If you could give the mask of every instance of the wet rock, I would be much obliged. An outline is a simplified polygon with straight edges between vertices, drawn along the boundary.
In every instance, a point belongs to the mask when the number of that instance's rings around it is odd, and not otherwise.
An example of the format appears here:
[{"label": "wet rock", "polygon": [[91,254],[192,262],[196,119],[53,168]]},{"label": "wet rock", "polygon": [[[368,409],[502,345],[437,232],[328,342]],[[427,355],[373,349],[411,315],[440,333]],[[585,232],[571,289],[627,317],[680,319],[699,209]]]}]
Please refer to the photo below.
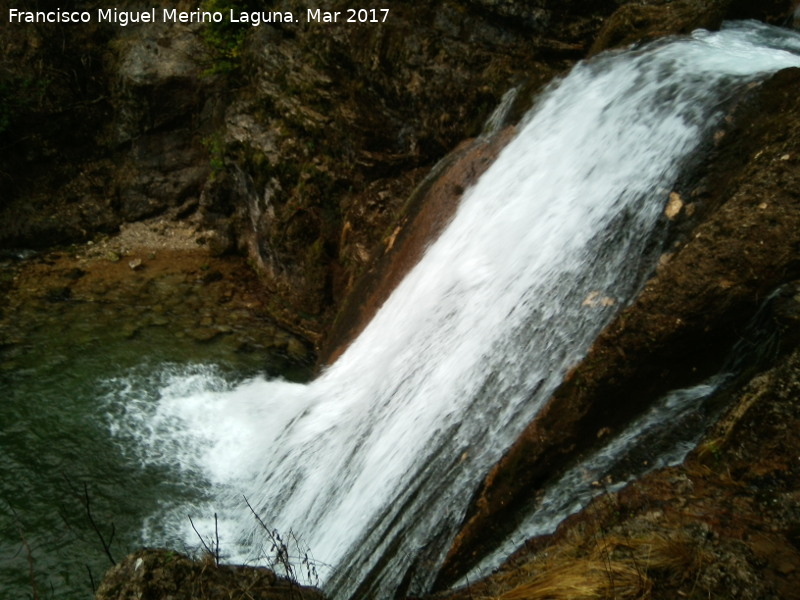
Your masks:
[{"label": "wet rock", "polygon": [[201,280],[204,285],[207,285],[224,279],[224,275],[218,270],[214,270],[206,273],[201,277]]},{"label": "wet rock", "polygon": [[55,286],[47,289],[44,294],[44,299],[50,302],[62,302],[71,299],[72,295],[72,289],[67,286]]},{"label": "wet rock", "polygon": [[665,208],[664,215],[670,220],[674,220],[680,213],[684,206],[684,203],[679,194],[672,192],[669,196],[669,200]]},{"label": "wet rock", "polygon": [[[800,513],[800,443],[794,432],[800,423],[800,350],[796,348],[768,370],[745,382],[735,393],[728,410],[681,466],[656,471],[612,494],[601,495],[580,512],[566,519],[554,534],[531,539],[495,574],[464,589],[435,596],[441,600],[464,600],[481,597],[506,599],[535,596],[530,591],[546,585],[551,598],[572,598],[574,588],[601,590],[610,573],[617,573],[615,597],[619,598],[626,572],[635,574],[632,589],[649,589],[653,599],[688,598],[738,598],[751,600],[798,597],[800,555],[798,520]],[[597,578],[592,575],[592,560],[602,555],[603,567]],[[604,597],[600,590],[594,597]]]},{"label": "wet rock", "polygon": [[784,286],[777,292],[772,305],[773,317],[778,323],[780,342],[783,347],[789,349],[794,347],[800,344],[800,283],[793,282]]},{"label": "wet rock", "polygon": [[669,35],[688,34],[697,28],[717,29],[725,19],[757,19],[783,25],[790,12],[790,3],[785,0],[770,0],[766,2],[757,2],[746,0],[652,0],[647,2],[630,2],[623,5],[605,22],[590,50],[589,55],[611,48],[618,47]]},{"label": "wet rock", "polygon": [[137,336],[141,330],[141,326],[137,323],[124,323],[121,327],[119,331],[121,336],[125,339],[131,339]]},{"label": "wet rock", "polygon": [[210,342],[221,335],[221,331],[210,327],[201,327],[199,328],[189,329],[185,330],[187,335],[198,342],[202,343],[206,343]]},{"label": "wet rock", "polygon": [[198,243],[207,245],[212,256],[222,256],[235,250],[235,242],[233,237],[225,231],[210,231],[198,239]]},{"label": "wet rock", "polygon": [[250,598],[262,600],[323,600],[323,596],[319,590],[299,584],[278,576],[271,570],[264,568],[224,565],[217,565],[212,557],[197,561],[192,560],[184,555],[166,550],[141,550],[130,555],[106,573],[95,594],[95,600],[136,600],[144,598],[180,600],[213,600],[219,598]]},{"label": "wet rock", "polygon": [[[415,191],[404,208],[399,224],[383,239],[367,269],[357,283],[349,283],[353,288],[339,312],[321,354],[323,360],[329,364],[338,356],[366,325],[394,288],[417,262],[430,241],[434,239],[449,222],[464,191],[473,185],[513,135],[515,130],[509,127],[490,138],[469,140],[462,144],[440,163]],[[347,226],[342,234],[349,235]]]},{"label": "wet rock", "polygon": [[678,0],[674,2],[653,2],[645,4],[631,3],[625,4],[607,20],[590,50],[591,55],[607,49],[626,45],[667,35],[686,34],[698,28],[717,29],[727,14],[730,0],[713,0],[709,2],[693,0]]},{"label": "wet rock", "polygon": [[86,271],[80,268],[76,267],[67,271],[63,276],[68,279],[75,280],[79,279],[85,275],[86,275]]}]

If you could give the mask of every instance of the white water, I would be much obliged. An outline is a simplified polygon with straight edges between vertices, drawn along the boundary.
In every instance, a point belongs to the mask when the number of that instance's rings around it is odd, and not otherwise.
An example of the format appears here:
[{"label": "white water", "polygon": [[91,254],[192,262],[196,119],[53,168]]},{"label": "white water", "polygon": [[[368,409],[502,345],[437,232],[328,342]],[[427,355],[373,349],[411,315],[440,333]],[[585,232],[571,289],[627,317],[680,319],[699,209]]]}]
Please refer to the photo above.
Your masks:
[{"label": "white water", "polygon": [[536,505],[507,538],[479,562],[460,583],[466,585],[487,575],[530,538],[554,532],[564,519],[580,510],[601,493],[615,492],[634,479],[653,470],[680,464],[700,440],[714,412],[705,405],[730,377],[727,372],[713,376],[699,385],[670,392],[656,402],[643,414],[634,420],[618,435],[580,460],[541,492],[541,498],[532,497]]},{"label": "white water", "polygon": [[125,403],[128,417],[113,424],[122,438],[136,437],[143,462],[171,465],[204,482],[209,502],[156,514],[146,532],[148,544],[173,536],[197,544],[185,514],[191,511],[202,532],[213,531],[212,513],[219,513],[222,548],[236,560],[268,553],[243,494],[271,528],[297,534],[319,563],[326,590],[337,597],[390,598],[411,566],[410,590],[425,591],[473,493],[485,473],[522,430],[618,308],[632,297],[654,260],[662,234],[664,204],[683,163],[719,120],[719,103],[741,83],[783,67],[800,66],[800,57],[777,46],[800,48],[796,35],[750,24],[715,34],[699,32],[689,39],[601,57],[576,67],[568,77],[544,94],[518,134],[474,188],[467,192],[453,221],[342,357],[316,380],[306,385],[256,379],[228,389],[212,374],[173,375],[163,386],[156,402],[137,401],[136,383],[116,400]]}]

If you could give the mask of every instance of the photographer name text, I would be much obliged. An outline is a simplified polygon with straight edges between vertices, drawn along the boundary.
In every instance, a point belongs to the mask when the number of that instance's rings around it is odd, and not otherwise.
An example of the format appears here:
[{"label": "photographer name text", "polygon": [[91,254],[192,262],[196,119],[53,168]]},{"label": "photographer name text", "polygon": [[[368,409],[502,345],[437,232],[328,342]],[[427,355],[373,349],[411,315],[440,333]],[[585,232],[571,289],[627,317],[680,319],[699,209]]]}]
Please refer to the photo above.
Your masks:
[{"label": "photographer name text", "polygon": [[193,11],[180,11],[176,9],[159,9],[153,8],[143,11],[128,11],[115,8],[99,9],[92,11],[68,11],[58,9],[54,11],[27,11],[11,8],[7,12],[8,22],[13,24],[54,23],[71,24],[76,23],[109,23],[124,27],[130,25],[150,23],[221,23],[225,22],[247,24],[256,27],[264,24],[308,22],[325,24],[342,23],[385,23],[389,17],[389,9],[368,8],[356,9],[352,8],[340,11],[328,11],[320,9],[308,9],[299,16],[292,11],[243,11],[231,10],[227,13],[197,9]]}]

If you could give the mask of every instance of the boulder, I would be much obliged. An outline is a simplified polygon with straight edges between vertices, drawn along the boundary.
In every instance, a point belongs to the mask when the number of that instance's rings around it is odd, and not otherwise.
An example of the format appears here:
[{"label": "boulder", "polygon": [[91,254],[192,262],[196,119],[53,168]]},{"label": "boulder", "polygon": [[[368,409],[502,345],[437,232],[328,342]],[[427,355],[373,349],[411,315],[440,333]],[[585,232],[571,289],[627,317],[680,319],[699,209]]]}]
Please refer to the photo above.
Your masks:
[{"label": "boulder", "polygon": [[270,569],[217,564],[213,556],[208,556],[200,560],[193,560],[186,556],[169,550],[145,549],[129,555],[121,562],[107,571],[95,594],[95,600],[137,600],[144,599],[197,600],[211,600],[219,598],[251,598],[255,600],[323,600],[324,596],[315,588],[301,585],[289,579],[278,576]]}]

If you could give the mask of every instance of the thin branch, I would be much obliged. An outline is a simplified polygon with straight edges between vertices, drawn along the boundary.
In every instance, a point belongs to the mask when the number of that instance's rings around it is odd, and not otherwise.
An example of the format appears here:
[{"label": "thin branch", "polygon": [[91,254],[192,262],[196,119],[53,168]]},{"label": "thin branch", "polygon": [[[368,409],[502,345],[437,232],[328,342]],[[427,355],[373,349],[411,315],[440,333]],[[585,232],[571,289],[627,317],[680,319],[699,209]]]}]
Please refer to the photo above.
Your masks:
[{"label": "thin branch", "polygon": [[[111,553],[110,547],[113,542],[115,535],[115,525],[112,521],[109,540],[108,543],[95,520],[91,510],[91,502],[88,490],[88,484],[84,482],[82,494],[77,490],[65,473],[63,476],[68,486],[84,507],[89,523],[96,534],[103,548],[104,552],[113,566],[117,564]],[[61,514],[62,518],[69,528],[69,524],[65,516]]]},{"label": "thin branch", "polygon": [[93,575],[91,569],[87,563],[85,566],[87,570],[89,577],[91,585],[92,590],[92,594],[95,595],[96,593],[96,587]]},{"label": "thin branch", "polygon": [[218,567],[220,563],[220,546],[219,537],[218,520],[217,513],[214,513],[215,527],[215,551],[214,555],[216,564]]},{"label": "thin branch", "polygon": [[243,499],[258,523],[266,532],[272,544],[270,551],[274,553],[274,562],[279,564],[283,569],[290,586],[294,586],[297,582],[295,570],[290,559],[288,546],[281,537],[279,532],[275,529],[270,529],[264,522],[249,502],[245,495]]},{"label": "thin branch", "polygon": [[192,515],[186,515],[189,519],[189,523],[191,524],[192,528],[203,546],[206,552],[212,556],[217,557],[214,553],[203,538],[203,537],[194,525],[194,521],[192,521]]},{"label": "thin branch", "polygon": [[90,501],[90,497],[88,491],[88,484],[84,482],[84,488],[83,501],[87,516],[91,525],[98,537],[105,553],[113,566],[117,564],[110,551],[110,545],[114,538],[115,534],[115,526],[112,522],[111,529],[111,534],[108,543],[105,539],[91,512]]}]

